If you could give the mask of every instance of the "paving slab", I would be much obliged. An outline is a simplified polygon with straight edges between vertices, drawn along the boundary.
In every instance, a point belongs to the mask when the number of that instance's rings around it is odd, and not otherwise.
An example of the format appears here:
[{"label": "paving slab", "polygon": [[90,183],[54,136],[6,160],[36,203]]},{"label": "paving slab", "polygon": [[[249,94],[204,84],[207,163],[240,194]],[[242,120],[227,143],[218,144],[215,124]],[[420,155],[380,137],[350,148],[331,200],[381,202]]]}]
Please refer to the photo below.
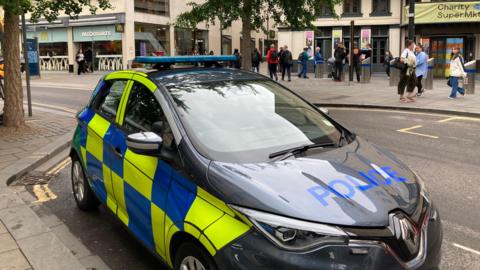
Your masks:
[{"label": "paving slab", "polygon": [[37,235],[42,233],[49,232],[49,230],[41,221],[32,209],[24,204],[19,206],[8,208],[0,210],[0,219],[4,223],[8,230],[13,236],[17,241],[25,238]]},{"label": "paving slab", "polygon": [[0,253],[6,252],[8,251],[17,249],[18,247],[14,239],[8,232],[3,232],[5,233],[0,234],[0,244],[1,242],[0,249]]},{"label": "paving slab", "polygon": [[16,250],[11,250],[6,252],[0,253],[0,270],[23,270],[31,268],[31,267],[29,263],[23,255],[21,251],[18,249],[14,249]]},{"label": "paving slab", "polygon": [[25,254],[26,257],[34,269],[39,270],[62,270],[67,269],[71,270],[86,269],[74,256],[71,252],[58,238],[53,232],[48,232],[25,238],[18,241],[19,246]]}]

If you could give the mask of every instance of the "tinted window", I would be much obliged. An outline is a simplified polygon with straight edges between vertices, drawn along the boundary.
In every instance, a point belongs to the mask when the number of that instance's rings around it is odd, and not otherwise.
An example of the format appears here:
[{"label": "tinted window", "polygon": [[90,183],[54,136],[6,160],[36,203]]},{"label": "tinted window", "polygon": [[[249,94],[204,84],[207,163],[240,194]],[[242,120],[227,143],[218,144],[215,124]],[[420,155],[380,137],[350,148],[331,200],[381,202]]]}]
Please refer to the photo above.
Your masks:
[{"label": "tinted window", "polygon": [[153,123],[160,121],[164,121],[163,112],[158,102],[155,98],[151,91],[143,85],[139,83],[134,83],[127,104],[125,114],[124,124],[124,128],[130,133],[145,131],[151,131]]},{"label": "tinted window", "polygon": [[123,80],[116,80],[114,81],[106,81],[103,86],[93,105],[96,110],[100,114],[108,120],[114,123],[116,116],[117,112],[121,99],[124,90],[127,83],[127,81]]},{"label": "tinted window", "polygon": [[336,127],[311,106],[284,88],[270,81],[260,80],[256,81],[228,81],[203,84],[185,84],[169,85],[168,89],[177,107],[178,112],[189,136],[198,150],[204,155],[215,160],[230,162],[252,162],[267,161],[270,153],[292,147],[301,146],[314,143],[323,143],[338,142],[340,134]]}]

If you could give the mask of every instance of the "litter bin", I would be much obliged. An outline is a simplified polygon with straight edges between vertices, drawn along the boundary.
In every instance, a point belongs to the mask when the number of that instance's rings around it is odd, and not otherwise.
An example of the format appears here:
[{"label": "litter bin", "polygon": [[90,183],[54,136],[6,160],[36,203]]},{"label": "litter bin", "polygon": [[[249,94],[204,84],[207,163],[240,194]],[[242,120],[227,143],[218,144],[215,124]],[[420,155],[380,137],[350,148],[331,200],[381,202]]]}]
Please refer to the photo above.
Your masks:
[{"label": "litter bin", "polygon": [[434,58],[430,58],[427,62],[428,70],[427,76],[425,79],[425,83],[423,84],[427,90],[432,90],[433,88],[433,82],[434,76],[433,72],[434,64]]},{"label": "litter bin", "polygon": [[393,61],[390,61],[390,75],[389,86],[397,86],[399,82],[400,78],[400,70],[394,67],[393,64],[395,60],[391,60]]},{"label": "litter bin", "polygon": [[361,68],[361,78],[360,82],[363,83],[370,83],[371,75],[371,59],[370,57],[363,60],[362,59]]},{"label": "litter bin", "polygon": [[467,94],[473,94],[475,93],[475,89],[476,63],[476,59],[465,64],[465,71],[467,74],[467,84],[464,85],[465,90]]}]

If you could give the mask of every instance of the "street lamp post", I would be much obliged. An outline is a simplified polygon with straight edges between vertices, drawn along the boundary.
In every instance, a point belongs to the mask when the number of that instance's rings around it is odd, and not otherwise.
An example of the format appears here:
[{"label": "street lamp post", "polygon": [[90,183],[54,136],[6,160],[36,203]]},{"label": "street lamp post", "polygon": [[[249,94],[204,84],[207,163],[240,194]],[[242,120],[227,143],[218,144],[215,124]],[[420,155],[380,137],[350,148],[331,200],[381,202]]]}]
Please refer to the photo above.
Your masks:
[{"label": "street lamp post", "polygon": [[409,11],[408,16],[409,20],[408,29],[408,39],[413,40],[415,39],[415,0],[409,0]]}]

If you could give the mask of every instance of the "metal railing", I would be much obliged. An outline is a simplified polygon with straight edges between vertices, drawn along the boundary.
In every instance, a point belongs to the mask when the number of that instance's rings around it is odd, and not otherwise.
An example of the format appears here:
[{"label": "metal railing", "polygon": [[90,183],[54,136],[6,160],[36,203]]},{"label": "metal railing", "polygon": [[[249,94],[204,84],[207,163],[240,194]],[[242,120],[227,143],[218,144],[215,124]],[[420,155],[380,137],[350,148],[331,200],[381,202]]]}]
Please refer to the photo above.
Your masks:
[{"label": "metal railing", "polygon": [[109,71],[122,70],[123,68],[122,57],[123,59],[122,55],[95,55],[98,60],[98,70],[101,71]]},{"label": "metal railing", "polygon": [[68,56],[40,56],[40,69],[43,71],[68,71],[69,67]]}]

